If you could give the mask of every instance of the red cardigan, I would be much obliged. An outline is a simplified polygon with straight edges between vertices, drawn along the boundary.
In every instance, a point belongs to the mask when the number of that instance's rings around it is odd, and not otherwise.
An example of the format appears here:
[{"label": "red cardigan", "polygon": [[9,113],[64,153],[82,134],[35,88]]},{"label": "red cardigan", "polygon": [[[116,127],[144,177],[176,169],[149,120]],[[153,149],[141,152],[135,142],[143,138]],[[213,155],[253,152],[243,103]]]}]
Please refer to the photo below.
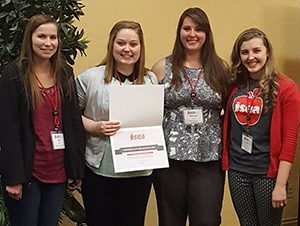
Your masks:
[{"label": "red cardigan", "polygon": [[[277,175],[280,160],[287,161],[292,163],[294,159],[296,151],[298,131],[300,120],[300,95],[298,87],[292,80],[285,76],[279,74],[279,86],[276,105],[272,113],[270,132],[270,162],[267,174],[268,178],[275,178]],[[228,170],[229,166],[229,151],[230,139],[229,135],[230,125],[230,105],[233,95],[237,92],[238,88],[236,86],[231,92],[226,107],[223,129],[223,145],[222,166],[223,170]]]}]

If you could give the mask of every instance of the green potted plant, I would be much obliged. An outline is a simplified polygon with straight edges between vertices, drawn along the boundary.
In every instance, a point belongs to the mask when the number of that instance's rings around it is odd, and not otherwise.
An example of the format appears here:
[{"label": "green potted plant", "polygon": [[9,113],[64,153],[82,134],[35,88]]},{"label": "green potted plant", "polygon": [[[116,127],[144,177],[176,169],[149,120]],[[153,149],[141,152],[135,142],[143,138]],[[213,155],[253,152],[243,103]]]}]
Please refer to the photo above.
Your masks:
[{"label": "green potted plant", "polygon": [[8,217],[4,204],[3,198],[1,194],[1,191],[0,193],[0,226],[5,226],[9,225],[9,221]]},{"label": "green potted plant", "polygon": [[[67,191],[65,196],[61,212],[60,211],[60,215],[59,222],[62,223],[65,216],[69,218],[71,221],[75,222],[77,226],[86,226],[85,221],[85,212],[82,206],[75,197],[72,192]],[[81,195],[81,193],[80,189],[77,189],[76,192]]]},{"label": "green potted plant", "polygon": [[[81,2],[81,0],[0,0],[0,25],[1,29],[0,34],[0,77],[2,73],[3,67],[17,58],[20,51],[24,29],[30,17],[36,14],[48,14],[57,19],[61,26],[60,34],[62,43],[62,53],[66,61],[71,65],[73,65],[78,53],[82,55],[86,55],[85,51],[88,42],[84,37],[84,30],[79,30],[73,23],[75,19],[79,20],[80,16],[84,15],[82,10],[84,6]],[[73,195],[72,193],[67,192],[61,213],[62,216],[67,216],[78,225],[84,225],[84,210],[82,206]],[[0,226],[5,226],[9,225],[7,214],[0,191]]]}]

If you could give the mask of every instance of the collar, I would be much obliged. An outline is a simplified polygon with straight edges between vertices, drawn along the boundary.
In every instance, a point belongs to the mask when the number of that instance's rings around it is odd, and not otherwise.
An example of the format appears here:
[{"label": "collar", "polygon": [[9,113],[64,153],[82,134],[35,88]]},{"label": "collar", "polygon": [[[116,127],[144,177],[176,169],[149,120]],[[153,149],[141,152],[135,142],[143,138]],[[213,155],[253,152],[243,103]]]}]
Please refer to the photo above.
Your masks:
[{"label": "collar", "polygon": [[119,82],[124,83],[126,79],[130,81],[131,82],[132,82],[136,79],[135,76],[134,70],[130,75],[125,75],[117,71],[115,72],[113,77],[118,80],[120,79],[121,81]]}]

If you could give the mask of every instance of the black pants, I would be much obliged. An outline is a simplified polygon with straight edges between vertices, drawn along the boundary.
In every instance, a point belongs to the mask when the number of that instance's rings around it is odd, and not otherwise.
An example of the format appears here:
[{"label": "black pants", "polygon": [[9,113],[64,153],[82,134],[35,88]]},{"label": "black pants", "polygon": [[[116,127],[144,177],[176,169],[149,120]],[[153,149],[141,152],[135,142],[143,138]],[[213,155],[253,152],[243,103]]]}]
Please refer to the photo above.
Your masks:
[{"label": "black pants", "polygon": [[147,204],[151,187],[151,176],[127,178],[114,178],[106,177],[94,174],[89,168],[86,168],[85,175],[82,185],[82,192],[83,200],[86,212],[86,221],[88,226],[143,226]]},{"label": "black pants", "polygon": [[229,175],[229,186],[231,195],[235,210],[238,216],[241,226],[277,226],[281,225],[281,220],[282,216],[283,208],[272,208],[272,193],[274,189],[276,181],[275,179],[270,179],[266,177],[258,176],[245,173],[239,172],[233,170],[229,170],[228,177]]},{"label": "black pants", "polygon": [[189,218],[190,226],[215,226],[220,225],[221,221],[220,211],[221,212],[224,189],[224,185],[225,173],[221,171],[221,166],[220,162],[212,162],[202,163],[191,161],[181,161],[169,160],[170,168],[157,170],[154,171],[154,185],[158,207],[159,221],[159,226],[186,226],[187,217]]}]

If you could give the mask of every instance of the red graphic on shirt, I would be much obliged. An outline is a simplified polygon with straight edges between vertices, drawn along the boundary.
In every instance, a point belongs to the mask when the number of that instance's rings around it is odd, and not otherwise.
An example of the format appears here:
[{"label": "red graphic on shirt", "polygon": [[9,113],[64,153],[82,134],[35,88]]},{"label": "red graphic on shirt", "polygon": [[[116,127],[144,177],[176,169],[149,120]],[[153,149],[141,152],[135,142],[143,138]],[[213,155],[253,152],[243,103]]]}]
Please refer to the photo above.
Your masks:
[{"label": "red graphic on shirt", "polygon": [[260,92],[259,88],[255,88],[253,91],[249,91],[248,94],[248,98],[247,95],[242,95],[237,97],[233,100],[233,104],[232,107],[236,120],[242,125],[246,125],[247,123],[247,118],[248,112],[250,117],[248,122],[250,127],[256,124],[259,120],[260,119],[263,108],[263,102],[262,98],[258,96]]}]

